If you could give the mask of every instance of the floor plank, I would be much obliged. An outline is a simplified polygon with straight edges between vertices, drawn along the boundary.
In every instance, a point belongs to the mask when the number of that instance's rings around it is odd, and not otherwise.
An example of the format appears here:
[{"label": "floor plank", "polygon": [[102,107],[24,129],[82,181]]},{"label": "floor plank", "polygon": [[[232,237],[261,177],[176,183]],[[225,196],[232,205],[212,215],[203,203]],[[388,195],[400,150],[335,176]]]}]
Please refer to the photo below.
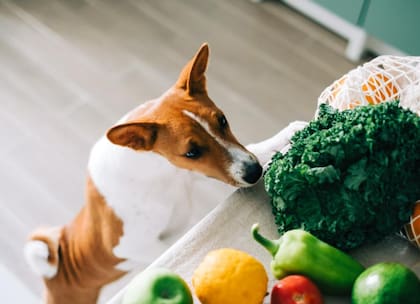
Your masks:
[{"label": "floor plank", "polygon": [[[315,110],[316,100],[322,89],[354,66],[344,58],[345,41],[277,1],[268,1],[258,4],[245,0],[172,1],[164,0],[58,0],[52,1],[0,0],[0,137],[2,144],[0,151],[0,249],[0,261],[35,294],[40,294],[41,281],[29,271],[22,257],[22,247],[28,233],[40,224],[53,225],[68,222],[82,205],[87,161],[90,147],[121,115],[138,104],[161,94],[175,81],[181,69],[204,41],[210,43],[211,57],[207,76],[210,96],[224,110],[237,137],[244,143],[259,141],[270,136],[295,119],[311,119]],[[110,288],[107,296],[116,290]]]}]

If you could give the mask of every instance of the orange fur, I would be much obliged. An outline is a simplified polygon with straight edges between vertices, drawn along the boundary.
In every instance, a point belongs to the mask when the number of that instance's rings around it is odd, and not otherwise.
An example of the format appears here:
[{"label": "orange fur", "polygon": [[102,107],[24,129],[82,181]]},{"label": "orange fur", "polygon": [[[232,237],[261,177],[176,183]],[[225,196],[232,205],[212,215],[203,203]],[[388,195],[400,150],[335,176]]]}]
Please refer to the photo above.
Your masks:
[{"label": "orange fur", "polygon": [[[143,105],[132,111],[125,122],[110,129],[107,134],[110,141],[116,144],[130,147],[137,150],[151,150],[162,155],[176,166],[187,169],[197,171],[203,174],[237,186],[236,182],[231,178],[226,170],[221,164],[231,161],[226,149],[215,143],[197,123],[192,123],[191,118],[181,114],[183,109],[200,115],[209,125],[213,133],[223,140],[246,150],[236,139],[228,126],[221,128],[218,120],[225,116],[206,93],[206,82],[204,74],[207,64],[209,54],[207,45],[203,45],[197,54],[183,69],[176,84],[164,94],[158,105],[151,103],[148,107]],[[200,147],[204,153],[199,162],[183,157],[193,145]]]},{"label": "orange fur", "polygon": [[[225,142],[241,150],[247,151],[236,139],[227,124],[220,122],[225,120],[222,112],[207,95],[205,73],[208,57],[208,47],[205,43],[196,55],[183,69],[175,85],[171,88],[156,102],[150,102],[135,109],[120,124],[107,131],[107,137],[113,143],[137,150],[152,151],[160,154],[177,167],[196,171],[234,185],[238,183],[230,175],[225,165],[232,161],[232,156],[219,142]],[[90,304],[96,302],[101,288],[125,274],[114,267],[123,260],[114,256],[113,251],[123,234],[123,222],[107,204],[104,198],[94,185],[94,181],[89,177],[87,181],[85,205],[73,221],[59,230],[58,242],[53,242],[48,233],[34,233],[30,240],[39,240],[47,243],[50,254],[48,261],[53,264],[58,262],[58,272],[52,279],[44,279],[46,288],[46,302],[50,304]],[[186,115],[182,114],[185,110],[195,113],[205,120],[213,137],[198,123]],[[185,157],[186,153],[193,147],[199,147],[202,152],[199,161]]]},{"label": "orange fur", "polygon": [[49,304],[72,304],[95,303],[99,294],[100,288],[104,285],[126,274],[114,268],[122,260],[115,257],[112,252],[112,248],[116,246],[124,230],[121,222],[107,205],[90,178],[88,177],[86,193],[86,204],[75,219],[75,220],[61,229],[58,245],[58,250],[45,235],[35,233],[30,239],[44,241],[49,245],[52,262],[56,260],[55,254],[59,254],[59,264],[58,273],[51,279],[43,279],[46,287],[45,302]]}]

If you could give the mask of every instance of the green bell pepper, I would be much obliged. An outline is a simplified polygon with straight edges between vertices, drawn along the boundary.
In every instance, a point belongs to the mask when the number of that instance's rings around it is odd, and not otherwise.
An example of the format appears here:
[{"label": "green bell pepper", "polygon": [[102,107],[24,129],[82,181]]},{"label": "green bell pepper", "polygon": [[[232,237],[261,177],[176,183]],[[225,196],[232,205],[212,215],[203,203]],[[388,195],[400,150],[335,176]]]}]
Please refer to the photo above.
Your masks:
[{"label": "green bell pepper", "polygon": [[360,263],[347,254],[332,246],[320,240],[308,232],[301,229],[296,229],[288,231],[281,236],[279,240],[269,240],[258,233],[259,228],[258,224],[254,224],[252,228],[252,234],[255,240],[268,250],[272,254],[273,258],[271,265],[272,274],[279,279],[291,274],[298,274],[306,276],[314,281],[317,285],[324,293],[332,295],[346,295],[350,294],[355,280],[365,269]]}]

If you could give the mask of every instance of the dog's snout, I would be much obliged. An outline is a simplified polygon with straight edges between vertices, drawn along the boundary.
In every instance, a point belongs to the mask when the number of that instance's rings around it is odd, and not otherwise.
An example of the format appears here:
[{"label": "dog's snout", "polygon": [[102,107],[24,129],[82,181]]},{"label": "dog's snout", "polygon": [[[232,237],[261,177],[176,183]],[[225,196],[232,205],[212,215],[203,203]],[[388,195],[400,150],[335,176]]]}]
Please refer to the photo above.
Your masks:
[{"label": "dog's snout", "polygon": [[231,177],[233,181],[232,184],[238,187],[248,187],[254,185],[259,180],[263,173],[263,169],[258,160],[252,153],[244,149],[231,149],[232,162],[229,171]]},{"label": "dog's snout", "polygon": [[260,179],[263,170],[261,165],[257,162],[256,162],[246,166],[245,171],[243,178],[244,181],[250,184],[254,184]]}]

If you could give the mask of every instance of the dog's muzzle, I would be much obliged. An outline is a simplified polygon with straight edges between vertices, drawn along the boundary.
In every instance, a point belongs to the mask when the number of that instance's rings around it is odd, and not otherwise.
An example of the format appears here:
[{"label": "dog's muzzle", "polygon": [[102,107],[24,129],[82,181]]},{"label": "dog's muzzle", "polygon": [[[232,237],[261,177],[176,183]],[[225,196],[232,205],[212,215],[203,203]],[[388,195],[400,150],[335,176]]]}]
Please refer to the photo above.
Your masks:
[{"label": "dog's muzzle", "polygon": [[245,173],[243,177],[242,178],[246,183],[250,184],[254,184],[261,178],[263,170],[262,166],[257,162],[246,165],[245,172]]}]

